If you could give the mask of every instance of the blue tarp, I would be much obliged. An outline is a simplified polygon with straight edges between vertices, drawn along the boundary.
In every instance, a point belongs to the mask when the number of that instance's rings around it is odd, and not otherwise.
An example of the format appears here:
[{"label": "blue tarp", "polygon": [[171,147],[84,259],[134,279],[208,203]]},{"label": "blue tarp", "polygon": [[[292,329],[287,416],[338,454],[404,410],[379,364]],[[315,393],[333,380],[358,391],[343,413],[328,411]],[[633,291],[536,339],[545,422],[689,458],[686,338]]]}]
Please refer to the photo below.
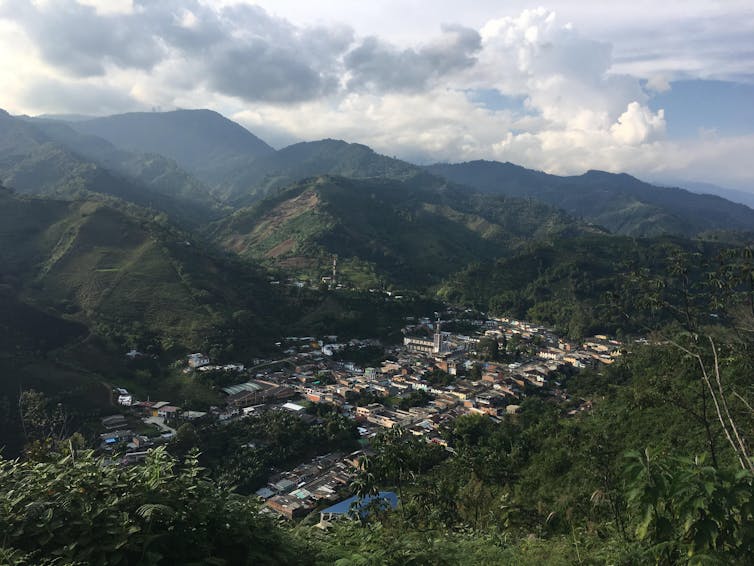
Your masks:
[{"label": "blue tarp", "polygon": [[324,514],[348,514],[352,509],[352,504],[356,503],[354,510],[360,513],[367,510],[374,500],[379,500],[373,504],[378,504],[385,509],[396,509],[398,502],[398,496],[393,492],[384,491],[375,496],[367,496],[360,500],[357,496],[353,496],[321,511]]}]

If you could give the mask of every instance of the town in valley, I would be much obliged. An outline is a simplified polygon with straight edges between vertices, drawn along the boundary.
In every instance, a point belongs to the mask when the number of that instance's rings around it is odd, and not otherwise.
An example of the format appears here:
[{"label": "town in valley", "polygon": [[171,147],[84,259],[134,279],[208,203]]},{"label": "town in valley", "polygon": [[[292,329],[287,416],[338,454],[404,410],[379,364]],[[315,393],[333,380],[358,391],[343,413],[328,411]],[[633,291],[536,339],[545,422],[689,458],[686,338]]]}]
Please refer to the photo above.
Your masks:
[{"label": "town in valley", "polygon": [[[569,396],[563,382],[584,369],[596,370],[613,363],[626,352],[624,343],[602,334],[580,342],[569,341],[544,326],[504,317],[487,317],[469,310],[452,309],[423,318],[406,317],[401,344],[385,347],[376,339],[355,339],[339,341],[338,336],[289,336],[276,344],[281,355],[276,359],[255,359],[248,363],[216,363],[207,355],[197,351],[180,362],[182,373],[193,380],[219,376],[224,403],[204,411],[188,410],[171,400],[138,398],[123,387],[113,388],[113,403],[119,411],[102,419],[101,447],[113,465],[139,465],[153,446],[171,443],[178,428],[188,422],[197,427],[220,423],[227,424],[273,411],[290,413],[311,425],[319,420],[317,407],[324,406],[356,423],[360,448],[355,451],[322,453],[289,469],[272,469],[265,485],[256,491],[264,511],[292,521],[319,511],[320,524],[326,526],[333,517],[347,515],[359,501],[350,486],[359,469],[361,456],[370,455],[370,440],[381,431],[398,427],[417,437],[451,451],[443,434],[448,424],[461,415],[478,414],[495,421],[515,417],[527,396],[540,396],[558,404],[567,416],[591,409],[590,402]],[[379,492],[383,502],[393,507],[398,503],[393,492]],[[132,361],[145,355],[134,349],[125,355]],[[148,434],[138,432],[142,424],[150,428]]]}]

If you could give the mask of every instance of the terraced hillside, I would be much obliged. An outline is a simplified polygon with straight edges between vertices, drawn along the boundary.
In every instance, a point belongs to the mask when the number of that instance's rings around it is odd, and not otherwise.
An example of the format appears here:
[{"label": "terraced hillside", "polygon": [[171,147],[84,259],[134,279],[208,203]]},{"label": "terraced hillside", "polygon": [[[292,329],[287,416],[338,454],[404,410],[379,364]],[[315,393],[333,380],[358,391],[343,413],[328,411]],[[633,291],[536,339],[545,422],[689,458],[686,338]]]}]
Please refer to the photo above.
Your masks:
[{"label": "terraced hillside", "polygon": [[530,239],[544,240],[589,229],[573,221],[566,215],[544,205],[519,200],[484,196],[449,185],[431,176],[420,175],[404,181],[384,179],[358,180],[327,176],[306,180],[250,208],[240,210],[227,219],[213,225],[211,233],[223,247],[244,257],[262,260],[271,266],[317,279],[329,273],[333,254],[338,254],[340,274],[344,281],[361,286],[374,285],[380,282],[424,286],[437,282],[446,275],[459,270],[472,261],[499,257]]}]

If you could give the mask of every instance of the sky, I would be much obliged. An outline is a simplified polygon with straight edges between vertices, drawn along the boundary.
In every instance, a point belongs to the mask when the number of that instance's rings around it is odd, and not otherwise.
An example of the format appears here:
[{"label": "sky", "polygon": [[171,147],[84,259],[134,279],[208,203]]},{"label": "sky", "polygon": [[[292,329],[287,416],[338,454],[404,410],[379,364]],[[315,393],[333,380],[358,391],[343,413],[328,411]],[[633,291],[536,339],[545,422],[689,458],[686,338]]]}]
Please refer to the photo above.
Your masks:
[{"label": "sky", "polygon": [[511,162],[557,174],[579,174],[591,168],[631,173],[646,179],[707,182],[754,192],[754,41],[754,2],[682,0],[611,2],[600,0],[556,0],[540,5],[512,0],[393,0],[304,2],[291,0],[0,0],[0,107],[14,114],[68,114],[102,115],[132,111],[211,108],[237,121],[275,147],[304,140],[335,138],[367,144],[382,153],[420,163],[488,159]]}]

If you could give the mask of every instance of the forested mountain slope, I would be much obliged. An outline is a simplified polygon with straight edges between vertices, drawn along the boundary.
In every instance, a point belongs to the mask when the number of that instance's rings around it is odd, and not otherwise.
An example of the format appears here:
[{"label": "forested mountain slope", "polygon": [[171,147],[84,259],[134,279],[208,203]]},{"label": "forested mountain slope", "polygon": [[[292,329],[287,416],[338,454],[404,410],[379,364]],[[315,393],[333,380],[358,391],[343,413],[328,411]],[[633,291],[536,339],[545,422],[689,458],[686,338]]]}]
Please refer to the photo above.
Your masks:
[{"label": "forested mountain slope", "polygon": [[4,189],[0,193],[0,280],[6,293],[18,301],[83,324],[101,334],[118,334],[121,338],[142,334],[150,336],[167,347],[197,348],[237,310],[250,309],[262,313],[268,287],[261,276],[248,269],[236,268],[219,260],[197,243],[187,240],[187,236],[164,222],[153,220],[140,209],[124,207],[115,202],[84,200],[64,201],[17,196]]},{"label": "forested mountain slope", "polygon": [[89,198],[94,193],[117,197],[125,201],[166,212],[175,218],[195,224],[219,213],[220,207],[202,184],[178,168],[174,162],[156,154],[136,154],[119,150],[104,140],[90,136],[83,136],[61,123],[12,117],[0,110],[0,182],[18,192],[60,198]]},{"label": "forested mountain slope", "polygon": [[226,248],[243,256],[265,261],[270,265],[296,272],[306,272],[316,278],[329,273],[332,255],[337,253],[343,275],[357,283],[374,286],[378,281],[423,286],[436,281],[475,260],[487,260],[504,255],[525,241],[550,239],[592,230],[574,221],[563,213],[544,205],[512,198],[484,196],[446,183],[435,177],[421,174],[403,181],[384,179],[359,180],[328,176],[305,180],[254,206],[237,212],[212,227],[212,236]]},{"label": "forested mountain slope", "polygon": [[754,230],[754,211],[745,205],[734,203],[717,196],[697,194],[682,189],[654,186],[625,174],[613,174],[600,171],[590,171],[580,176],[562,177],[523,168],[514,164],[485,161],[473,161],[465,163],[431,165],[426,170],[455,182],[489,193],[537,199],[564,210],[573,215],[603,226],[615,233],[636,236],[653,236],[667,233],[694,236],[709,229]]},{"label": "forested mountain slope", "polygon": [[174,160],[182,167],[203,181],[214,185],[224,183],[230,172],[255,159],[272,154],[275,150],[240,125],[210,110],[177,110],[170,112],[129,113],[81,121],[70,122],[70,126],[80,132],[97,136],[107,140],[119,148],[131,151],[157,153]]}]

